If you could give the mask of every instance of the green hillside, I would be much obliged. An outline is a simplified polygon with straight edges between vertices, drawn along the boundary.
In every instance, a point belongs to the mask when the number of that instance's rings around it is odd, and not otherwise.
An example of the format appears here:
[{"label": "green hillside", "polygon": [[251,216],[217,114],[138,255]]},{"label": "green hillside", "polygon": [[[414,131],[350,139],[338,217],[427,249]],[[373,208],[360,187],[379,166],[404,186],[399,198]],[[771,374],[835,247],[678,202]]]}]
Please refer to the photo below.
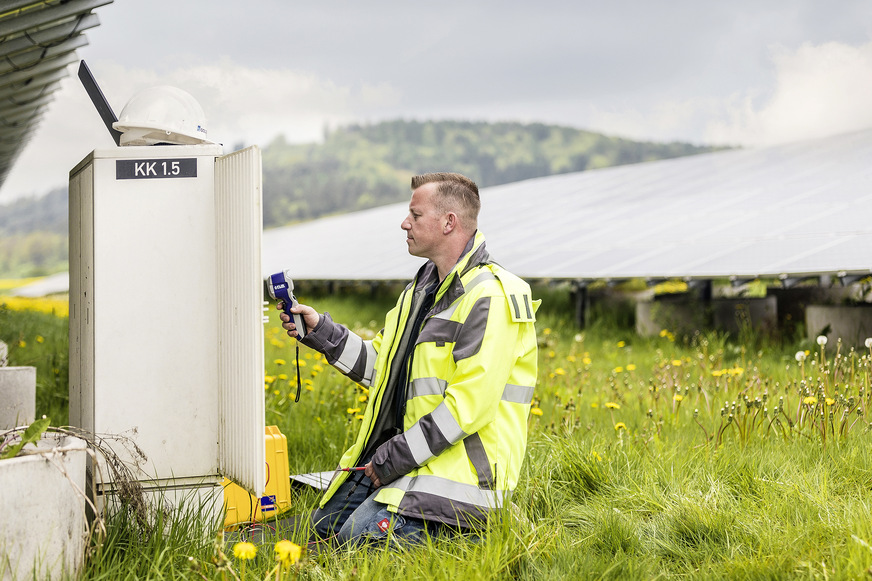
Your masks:
[{"label": "green hillside", "polygon": [[[714,150],[684,143],[637,142],[566,127],[539,124],[396,120],[368,125],[350,125],[326,133],[322,143],[290,144],[282,137],[263,148],[264,227],[270,228],[333,214],[348,212],[408,199],[410,176],[433,171],[456,171],[466,174],[484,187],[549,175],[693,154]],[[0,278],[44,275],[67,269],[67,227],[68,199],[65,187],[41,197],[22,199],[0,207]]]}]

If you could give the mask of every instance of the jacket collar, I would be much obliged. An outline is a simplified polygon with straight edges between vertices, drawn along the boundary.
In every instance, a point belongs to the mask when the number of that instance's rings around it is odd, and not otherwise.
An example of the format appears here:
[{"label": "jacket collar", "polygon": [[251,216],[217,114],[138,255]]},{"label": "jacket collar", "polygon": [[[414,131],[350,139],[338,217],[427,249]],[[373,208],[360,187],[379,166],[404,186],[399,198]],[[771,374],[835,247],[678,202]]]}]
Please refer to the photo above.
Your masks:
[{"label": "jacket collar", "polygon": [[[464,288],[460,278],[476,266],[490,262],[490,256],[486,248],[485,237],[479,230],[471,237],[458,261],[443,281],[437,291],[436,302],[431,312],[439,312],[445,309],[464,293]],[[428,260],[419,271],[417,277],[417,286],[424,289],[437,280],[438,274],[435,264]]]}]

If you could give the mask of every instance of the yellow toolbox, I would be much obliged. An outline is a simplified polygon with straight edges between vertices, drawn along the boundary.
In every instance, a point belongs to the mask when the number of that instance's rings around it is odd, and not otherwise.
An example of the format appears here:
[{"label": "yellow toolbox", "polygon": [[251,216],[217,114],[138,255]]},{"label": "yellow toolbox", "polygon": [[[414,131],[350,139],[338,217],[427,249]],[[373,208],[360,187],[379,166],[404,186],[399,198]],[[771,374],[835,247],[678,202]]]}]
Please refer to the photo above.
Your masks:
[{"label": "yellow toolbox", "polygon": [[277,426],[266,426],[265,434],[266,482],[264,493],[259,499],[226,477],[223,482],[225,518],[224,528],[233,528],[242,524],[269,520],[289,510],[291,506],[289,468],[286,436],[280,432]]}]

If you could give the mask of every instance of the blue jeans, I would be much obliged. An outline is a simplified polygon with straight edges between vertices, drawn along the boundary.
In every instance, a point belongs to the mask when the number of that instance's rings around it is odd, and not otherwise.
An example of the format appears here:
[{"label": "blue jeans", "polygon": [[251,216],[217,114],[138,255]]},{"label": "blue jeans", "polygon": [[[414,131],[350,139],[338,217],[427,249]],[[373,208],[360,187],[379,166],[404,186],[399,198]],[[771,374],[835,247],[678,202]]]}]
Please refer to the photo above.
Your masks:
[{"label": "blue jeans", "polygon": [[440,524],[389,512],[386,505],[375,501],[377,491],[368,477],[360,472],[351,475],[322,508],[317,508],[312,515],[313,527],[318,537],[324,540],[334,540],[341,544],[359,545],[369,541],[385,540],[389,535],[395,542],[420,543],[424,542],[428,535],[434,535],[442,529]]}]

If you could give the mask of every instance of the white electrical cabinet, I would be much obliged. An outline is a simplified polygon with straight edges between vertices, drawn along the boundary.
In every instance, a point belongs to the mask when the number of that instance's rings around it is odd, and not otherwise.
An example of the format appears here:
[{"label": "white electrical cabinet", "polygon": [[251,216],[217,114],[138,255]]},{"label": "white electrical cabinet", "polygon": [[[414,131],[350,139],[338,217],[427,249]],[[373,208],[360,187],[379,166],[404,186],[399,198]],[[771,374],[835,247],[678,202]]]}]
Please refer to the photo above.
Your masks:
[{"label": "white electrical cabinet", "polygon": [[[260,152],[255,146],[223,157],[219,144],[124,147],[93,151],[70,172],[70,424],[97,435],[127,438],[148,458],[133,471],[145,490],[192,490],[217,487],[223,474],[260,496],[264,488],[263,279],[261,269],[262,204]],[[105,440],[124,461],[136,460],[118,438]],[[113,492],[111,479],[103,484],[103,493]]]}]

